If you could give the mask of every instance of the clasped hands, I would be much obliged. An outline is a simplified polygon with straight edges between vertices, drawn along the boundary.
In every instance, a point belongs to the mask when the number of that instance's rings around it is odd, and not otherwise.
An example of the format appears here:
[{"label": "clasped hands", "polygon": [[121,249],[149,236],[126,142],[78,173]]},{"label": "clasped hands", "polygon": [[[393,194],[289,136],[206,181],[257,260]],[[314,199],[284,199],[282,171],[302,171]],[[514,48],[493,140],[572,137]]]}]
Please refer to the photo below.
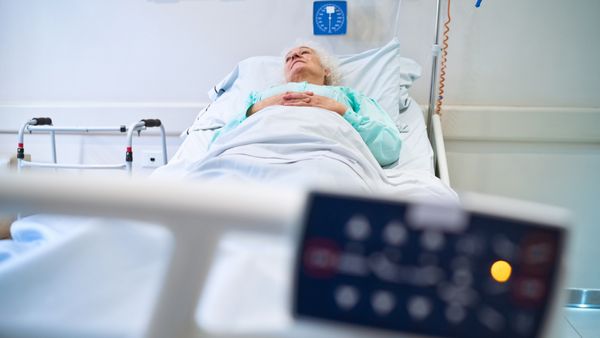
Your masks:
[{"label": "clasped hands", "polygon": [[317,95],[310,91],[305,91],[303,92],[287,92],[270,97],[256,103],[249,108],[246,115],[249,116],[269,106],[277,105],[292,106],[317,107],[332,111],[340,115],[344,115],[348,108],[343,104],[335,100],[325,96]]}]

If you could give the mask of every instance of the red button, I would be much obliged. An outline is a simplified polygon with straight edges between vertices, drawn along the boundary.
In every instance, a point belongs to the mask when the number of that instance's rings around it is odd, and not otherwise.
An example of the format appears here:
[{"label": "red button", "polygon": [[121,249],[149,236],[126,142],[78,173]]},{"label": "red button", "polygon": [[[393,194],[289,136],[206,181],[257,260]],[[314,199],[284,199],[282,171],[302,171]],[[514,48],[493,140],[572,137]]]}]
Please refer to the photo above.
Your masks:
[{"label": "red button", "polygon": [[320,278],[326,278],[335,275],[338,269],[340,257],[340,251],[335,242],[327,239],[319,238],[307,241],[304,249],[303,260],[304,267],[307,274],[313,277]]}]

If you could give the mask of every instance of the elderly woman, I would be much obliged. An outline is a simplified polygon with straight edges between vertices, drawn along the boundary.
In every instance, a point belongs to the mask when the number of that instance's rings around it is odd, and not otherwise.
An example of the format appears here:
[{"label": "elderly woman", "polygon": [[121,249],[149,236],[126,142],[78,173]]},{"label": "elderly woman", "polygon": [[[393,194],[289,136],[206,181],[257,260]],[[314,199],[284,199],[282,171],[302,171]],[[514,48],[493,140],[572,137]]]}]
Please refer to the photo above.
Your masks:
[{"label": "elderly woman", "polygon": [[358,132],[374,157],[382,167],[398,161],[401,144],[399,131],[387,113],[372,99],[347,87],[333,86],[336,78],[335,70],[330,56],[319,50],[321,48],[302,45],[292,49],[285,54],[284,72],[287,83],[273,87],[258,93],[252,91],[239,118],[228,124],[219,134],[225,133],[241,124],[248,118],[271,106],[310,107],[317,107],[340,115]]},{"label": "elderly woman", "polygon": [[387,113],[373,100],[347,87],[336,86],[336,70],[331,58],[314,45],[303,44],[288,51],[285,55],[284,75],[287,82],[250,94],[235,118],[216,132],[206,153],[196,160],[167,166],[156,171],[155,176],[165,175],[193,179],[258,183],[297,188],[326,188],[371,191],[394,191],[394,183],[390,182],[382,167],[398,161],[401,143],[399,131]]}]

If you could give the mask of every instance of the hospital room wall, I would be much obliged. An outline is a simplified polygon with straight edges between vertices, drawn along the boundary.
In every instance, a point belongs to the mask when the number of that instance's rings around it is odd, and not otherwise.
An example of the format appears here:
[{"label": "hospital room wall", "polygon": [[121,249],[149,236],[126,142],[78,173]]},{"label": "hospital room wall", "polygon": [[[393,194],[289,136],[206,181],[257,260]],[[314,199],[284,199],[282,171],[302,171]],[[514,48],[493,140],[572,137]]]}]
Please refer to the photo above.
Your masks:
[{"label": "hospital room wall", "polygon": [[[203,1],[131,0],[80,1],[0,0],[0,154],[14,154],[16,128],[27,119],[38,114],[53,116],[56,124],[71,125],[127,124],[144,117],[161,117],[167,126],[171,151],[182,141],[178,137],[207,101],[206,92],[242,58],[253,55],[277,54],[297,36],[310,34],[312,2],[292,0]],[[592,204],[598,199],[599,181],[593,178],[600,169],[600,135],[594,127],[600,125],[600,46],[595,43],[600,27],[600,0],[534,0],[484,0],[481,8],[475,9],[473,1],[454,1],[446,86],[444,125],[452,181],[455,188],[512,196],[566,206],[575,210],[577,253],[597,258],[600,254],[585,237],[598,237],[600,215]],[[400,33],[403,54],[418,61],[423,67],[423,75],[410,91],[420,104],[427,104],[435,0],[403,0]],[[122,157],[122,138],[101,138],[87,142],[74,135],[64,140],[62,155],[69,161],[105,162],[112,158],[99,148],[109,144],[111,156]],[[583,259],[575,269],[576,282],[584,284],[597,277],[598,270],[585,269]],[[28,147],[33,154],[41,152],[47,157],[47,145],[41,137]],[[157,147],[141,142],[140,152]],[[371,30],[377,34],[385,31],[374,25]]]},{"label": "hospital room wall", "polygon": [[[600,30],[600,22],[596,18],[600,10],[600,1],[590,0],[573,2],[556,0],[506,1],[484,1],[481,9],[475,9],[472,1],[453,1],[452,18],[443,121],[451,181],[455,189],[501,195],[566,207],[572,212],[572,253],[567,285],[573,287],[598,288],[600,284],[600,269],[594,261],[600,254],[596,239],[600,237],[600,211],[597,206],[600,199],[600,180],[596,178],[600,169],[600,95],[600,46],[594,42]],[[404,6],[422,9],[433,10],[434,2],[404,0]],[[415,30],[427,30],[429,25],[410,16],[404,23]],[[424,58],[427,41],[412,41],[408,46],[417,47]],[[419,81],[413,92],[423,93],[428,81]],[[409,33],[402,41],[416,40]],[[420,52],[404,49],[415,56]]]}]

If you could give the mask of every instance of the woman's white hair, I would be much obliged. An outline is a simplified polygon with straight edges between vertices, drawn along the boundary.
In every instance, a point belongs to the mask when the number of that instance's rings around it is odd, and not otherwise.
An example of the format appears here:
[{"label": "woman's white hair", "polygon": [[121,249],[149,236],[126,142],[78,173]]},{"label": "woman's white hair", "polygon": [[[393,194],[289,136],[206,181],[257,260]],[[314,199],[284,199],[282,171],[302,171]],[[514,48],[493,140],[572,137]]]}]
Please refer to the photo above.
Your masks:
[{"label": "woman's white hair", "polygon": [[340,76],[338,68],[339,62],[337,58],[326,50],[323,46],[316,42],[312,41],[301,40],[297,40],[293,47],[287,48],[283,51],[282,56],[285,57],[292,49],[300,47],[307,47],[311,49],[316,53],[320,60],[322,67],[329,70],[329,74],[325,78],[325,85],[338,85],[340,82]]}]

